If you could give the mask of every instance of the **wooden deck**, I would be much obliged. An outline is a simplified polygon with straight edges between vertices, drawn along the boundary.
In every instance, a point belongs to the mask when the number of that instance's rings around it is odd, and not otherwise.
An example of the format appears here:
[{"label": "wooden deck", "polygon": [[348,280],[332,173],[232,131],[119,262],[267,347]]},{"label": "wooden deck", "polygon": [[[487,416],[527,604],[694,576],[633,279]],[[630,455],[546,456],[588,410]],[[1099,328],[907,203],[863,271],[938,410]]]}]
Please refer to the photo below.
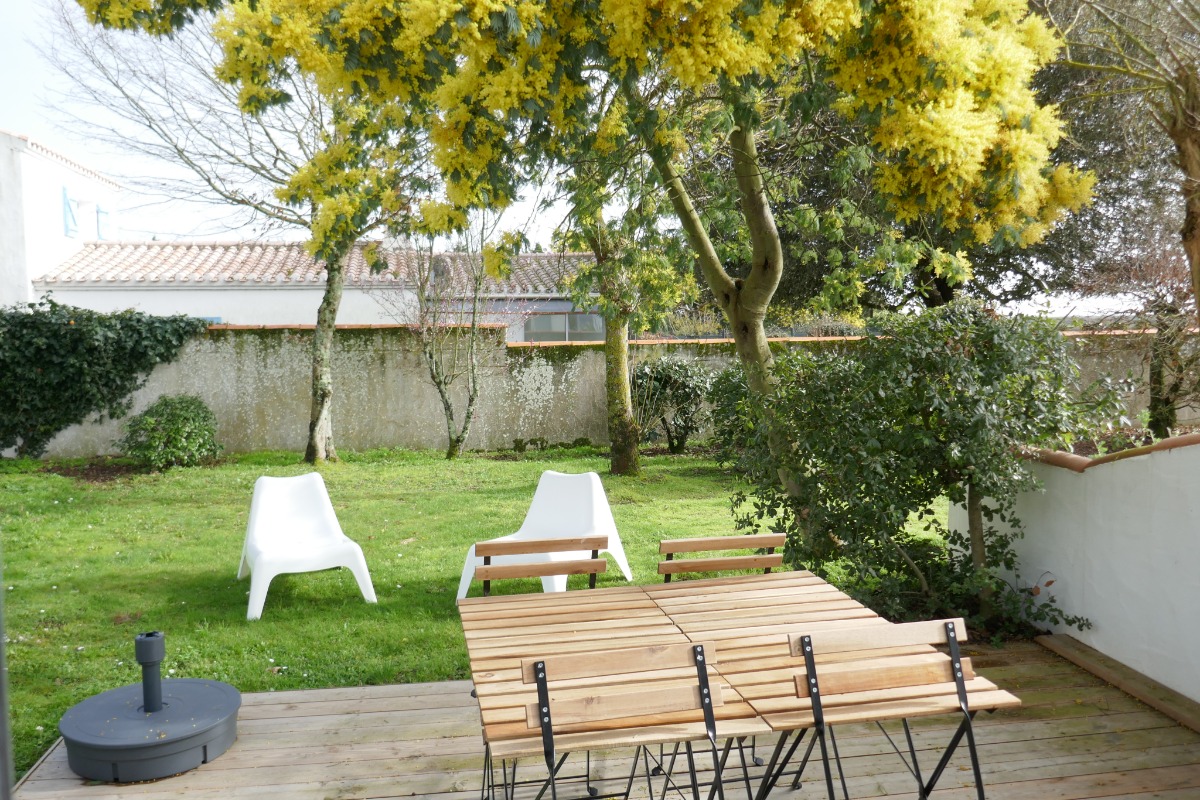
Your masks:
[{"label": "wooden deck", "polygon": [[[280,798],[286,800],[418,797],[451,800],[479,797],[482,754],[478,712],[467,681],[244,695],[237,742],[221,758],[192,772],[147,784],[91,785],[70,773],[61,741],[17,786],[16,800],[131,800]],[[1023,708],[980,716],[975,730],[990,800],[1151,800],[1194,800],[1200,797],[1200,736],[1036,644],[1023,642],[1000,650],[968,645],[980,673],[1022,698]],[[915,795],[914,783],[877,729],[867,726],[846,726],[836,729],[852,799]],[[968,759],[960,751],[933,797],[948,800],[973,800]],[[935,748],[948,738],[956,721],[949,717],[918,720],[914,725],[919,748]],[[623,773],[628,753],[594,762],[593,773],[612,780]],[[770,797],[787,800],[824,797],[821,782],[814,780],[795,793],[781,786]],[[758,746],[767,755],[772,742],[760,740]],[[528,777],[536,775],[537,764],[529,764]]]}]

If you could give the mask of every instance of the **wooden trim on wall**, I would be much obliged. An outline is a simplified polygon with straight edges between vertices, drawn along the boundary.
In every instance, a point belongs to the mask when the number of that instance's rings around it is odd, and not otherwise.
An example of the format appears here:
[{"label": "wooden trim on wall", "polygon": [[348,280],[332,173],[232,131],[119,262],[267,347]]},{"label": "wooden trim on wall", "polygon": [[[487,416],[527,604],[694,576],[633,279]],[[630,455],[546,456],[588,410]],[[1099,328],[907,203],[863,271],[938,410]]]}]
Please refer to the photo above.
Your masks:
[{"label": "wooden trim on wall", "polygon": [[1146,446],[1115,452],[1095,458],[1089,458],[1065,452],[1042,449],[1034,449],[1025,454],[1027,458],[1045,464],[1064,468],[1080,473],[1096,466],[1139,456],[1200,444],[1200,432],[1167,438]]}]

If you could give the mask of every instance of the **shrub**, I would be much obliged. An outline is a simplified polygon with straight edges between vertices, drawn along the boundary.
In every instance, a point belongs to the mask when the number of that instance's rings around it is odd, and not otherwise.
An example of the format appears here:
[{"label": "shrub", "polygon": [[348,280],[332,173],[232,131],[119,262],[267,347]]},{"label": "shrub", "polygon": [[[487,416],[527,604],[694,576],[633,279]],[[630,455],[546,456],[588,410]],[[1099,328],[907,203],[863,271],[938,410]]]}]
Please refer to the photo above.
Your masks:
[{"label": "shrub", "polygon": [[721,466],[733,468],[752,482],[756,473],[770,459],[765,440],[760,435],[761,429],[755,425],[749,398],[750,394],[744,370],[741,366],[732,366],[718,373],[711,382],[707,398],[712,426],[712,441],[716,449],[715,458]]},{"label": "shrub", "polygon": [[0,450],[16,446],[18,456],[39,457],[55,434],[95,413],[99,420],[122,417],[129,411],[131,393],[142,386],[151,370],[158,364],[172,361],[186,340],[208,328],[203,320],[183,316],[157,317],[130,311],[109,314],[63,305],[46,298],[38,302],[0,309],[0,376]]},{"label": "shrub", "polygon": [[[1034,486],[1032,475],[1018,455],[1023,445],[1052,443],[1081,425],[1072,385],[1078,373],[1054,324],[1027,318],[997,318],[974,302],[961,302],[918,315],[876,319],[879,331],[846,352],[792,352],[777,359],[770,396],[751,399],[741,430],[731,425],[726,440],[766,463],[747,472],[754,488],[735,499],[741,528],[755,528],[765,523],[789,533],[788,557],[818,572],[840,571],[838,585],[893,616],[955,613],[995,625],[999,612],[1020,607],[1027,619],[1073,622],[1052,606],[1018,602],[998,574],[1017,568],[1011,544],[1021,525],[1011,512],[1016,495]],[[945,531],[933,522],[932,503],[943,495],[981,510],[968,532]],[[768,450],[762,430],[768,428],[783,442]],[[925,534],[915,534],[907,527],[914,516],[925,526]]]},{"label": "shrub", "polygon": [[704,425],[707,417],[704,401],[712,382],[712,373],[690,360],[669,355],[655,360],[639,364],[632,370],[631,379],[635,414],[639,427],[647,438],[658,435],[659,425],[667,440],[669,452],[676,454],[683,453],[689,437],[698,432]]},{"label": "shrub", "polygon": [[222,450],[215,437],[216,419],[212,412],[199,397],[191,395],[164,395],[140,413],[129,419],[125,426],[125,435],[115,444],[122,453],[147,463],[155,470],[163,470],[173,466],[193,466],[215,457]]}]

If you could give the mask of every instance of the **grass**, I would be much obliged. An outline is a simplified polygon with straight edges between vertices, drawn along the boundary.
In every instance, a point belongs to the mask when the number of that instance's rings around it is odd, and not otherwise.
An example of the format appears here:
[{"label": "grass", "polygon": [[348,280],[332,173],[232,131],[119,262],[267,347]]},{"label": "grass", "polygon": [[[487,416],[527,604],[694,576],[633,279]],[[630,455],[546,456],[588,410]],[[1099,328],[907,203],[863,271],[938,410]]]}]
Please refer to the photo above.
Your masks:
[{"label": "grass", "polygon": [[[217,468],[181,469],[94,484],[45,472],[33,462],[0,462],[0,539],[3,549],[3,594],[14,746],[19,775],[57,738],[57,722],[66,708],[95,693],[141,680],[131,640],[140,631],[164,630],[167,648],[164,676],[219,679],[248,692],[467,678],[466,654],[454,600],[464,554],[470,543],[508,533],[518,528],[542,470],[599,471],[637,581],[656,582],[657,542],[663,538],[731,533],[729,498],[736,479],[708,460],[690,457],[647,457],[641,478],[607,476],[607,457],[595,449],[527,454],[519,460],[501,461],[473,455],[448,463],[437,454],[387,450],[349,456],[321,468],[344,531],[363,547],[379,599],[378,606],[364,603],[346,569],[278,577],[271,585],[262,620],[246,622],[248,582],[235,580],[254,481],[261,475],[296,475],[310,470],[295,453],[262,453],[232,458]],[[508,582],[495,591],[538,591],[539,585]],[[600,576],[601,586],[622,582],[619,570]]]}]

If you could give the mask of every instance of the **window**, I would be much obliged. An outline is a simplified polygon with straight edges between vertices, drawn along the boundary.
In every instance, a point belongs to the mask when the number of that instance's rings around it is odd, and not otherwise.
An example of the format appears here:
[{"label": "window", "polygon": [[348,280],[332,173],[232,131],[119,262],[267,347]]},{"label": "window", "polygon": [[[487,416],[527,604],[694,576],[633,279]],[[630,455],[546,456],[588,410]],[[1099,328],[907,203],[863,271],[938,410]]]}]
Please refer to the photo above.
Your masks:
[{"label": "window", "polygon": [[540,313],[533,315],[526,320],[524,329],[525,341],[535,342],[552,341],[603,341],[605,333],[603,318],[596,314],[576,313]]},{"label": "window", "polygon": [[605,329],[602,317],[596,314],[569,314],[568,319],[568,341],[603,341],[605,337]]},{"label": "window", "polygon": [[559,314],[535,314],[528,319],[525,324],[525,337],[527,341],[566,341],[566,316]]}]

